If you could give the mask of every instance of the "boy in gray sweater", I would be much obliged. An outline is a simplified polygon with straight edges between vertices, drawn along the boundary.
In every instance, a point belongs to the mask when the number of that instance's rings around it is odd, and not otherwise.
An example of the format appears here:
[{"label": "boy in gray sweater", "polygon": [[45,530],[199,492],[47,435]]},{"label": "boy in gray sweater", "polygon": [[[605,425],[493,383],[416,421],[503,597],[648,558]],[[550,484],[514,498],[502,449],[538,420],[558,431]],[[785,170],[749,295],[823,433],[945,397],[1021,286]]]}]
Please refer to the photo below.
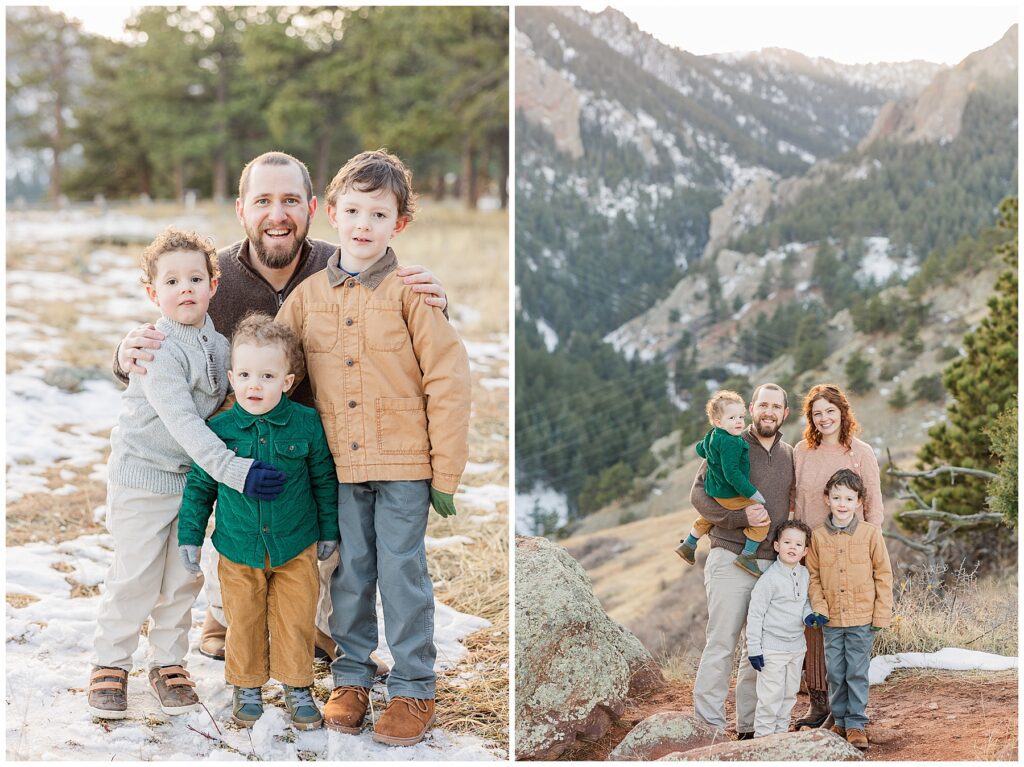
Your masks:
[{"label": "boy in gray sweater", "polygon": [[149,619],[150,686],[165,713],[178,715],[198,708],[199,702],[184,664],[193,603],[203,583],[185,569],[177,554],[177,519],[187,472],[193,461],[219,481],[253,498],[274,499],[283,486],[284,475],[271,465],[236,456],[208,427],[204,421],[218,409],[227,391],[228,344],[207,316],[207,306],[217,287],[217,263],[213,247],[195,234],[169,228],[148,246],[142,256],[143,281],[147,294],[163,315],[156,325],[167,336],[162,354],[149,364],[147,376],[133,376],[122,398],[121,413],[111,435],[111,452],[108,464],[107,527],[114,541],[114,555],[98,610],[88,702],[91,714],[102,719],[119,719],[127,716],[127,677],[143,623]]},{"label": "boy in gray sweater", "polygon": [[811,535],[810,529],[803,522],[791,520],[785,522],[777,529],[773,545],[778,557],[761,576],[751,592],[746,625],[749,663],[758,673],[756,686],[757,698],[754,725],[754,738],[788,731],[791,711],[795,703],[806,646],[803,627],[815,618],[808,596],[809,572],[800,562],[807,550]]}]

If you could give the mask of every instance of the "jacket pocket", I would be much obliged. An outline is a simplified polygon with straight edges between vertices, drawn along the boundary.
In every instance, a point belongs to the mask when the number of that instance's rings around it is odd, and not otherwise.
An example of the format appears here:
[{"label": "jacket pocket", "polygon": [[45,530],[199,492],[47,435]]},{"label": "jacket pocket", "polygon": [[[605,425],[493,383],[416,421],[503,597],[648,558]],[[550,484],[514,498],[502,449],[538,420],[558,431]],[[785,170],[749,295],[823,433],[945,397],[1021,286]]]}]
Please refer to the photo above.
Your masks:
[{"label": "jacket pocket", "polygon": [[421,396],[410,398],[376,398],[376,406],[378,449],[383,454],[429,453],[429,444],[424,400]]},{"label": "jacket pocket", "polygon": [[330,452],[336,458],[338,455],[337,447],[338,443],[336,428],[336,417],[333,405],[322,400],[314,399],[314,406],[320,417],[327,441]]},{"label": "jacket pocket", "polygon": [[396,300],[381,299],[367,302],[364,324],[367,348],[377,351],[396,351],[404,347],[409,339],[409,334],[402,312],[402,301]]},{"label": "jacket pocket", "polygon": [[302,338],[303,350],[307,353],[324,353],[332,351],[338,342],[340,309],[337,304],[325,303],[311,303],[306,305],[306,316],[303,323]]},{"label": "jacket pocket", "polygon": [[869,545],[866,543],[851,543],[849,550],[850,563],[858,564],[866,564],[870,562],[870,556]]},{"label": "jacket pocket", "polygon": [[304,464],[307,455],[309,451],[309,441],[289,440],[275,443],[275,456],[280,462],[282,466]]},{"label": "jacket pocket", "polygon": [[225,442],[227,448],[235,453],[238,457],[247,458],[251,458],[254,456],[253,445],[251,441],[235,440],[229,440]]}]

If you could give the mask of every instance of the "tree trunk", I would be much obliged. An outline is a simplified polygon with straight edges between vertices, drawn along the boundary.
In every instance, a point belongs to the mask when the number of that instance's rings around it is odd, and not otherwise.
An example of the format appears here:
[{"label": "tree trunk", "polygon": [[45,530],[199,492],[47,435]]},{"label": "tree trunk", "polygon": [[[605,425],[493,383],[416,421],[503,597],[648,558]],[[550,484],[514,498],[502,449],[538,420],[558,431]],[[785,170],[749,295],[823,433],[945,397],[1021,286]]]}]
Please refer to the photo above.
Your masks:
[{"label": "tree trunk", "polygon": [[434,185],[434,196],[437,201],[440,202],[444,200],[446,196],[446,191],[445,176],[444,172],[439,172],[435,178]]},{"label": "tree trunk", "polygon": [[54,86],[55,97],[54,112],[54,130],[52,136],[52,144],[53,160],[48,191],[51,201],[56,203],[62,192],[61,157],[64,143],[63,90],[65,84],[66,62],[66,51],[62,46],[54,61]]},{"label": "tree trunk", "polygon": [[501,164],[498,182],[499,186],[499,193],[502,210],[507,209],[509,198],[509,171],[510,157],[508,139],[507,133],[500,146]]},{"label": "tree trunk", "polygon": [[179,204],[184,204],[185,192],[185,172],[184,161],[178,160],[175,165],[174,172],[174,181],[176,198]]},{"label": "tree trunk", "polygon": [[213,174],[213,186],[212,193],[215,203],[222,203],[227,199],[228,179],[227,163],[226,159],[228,136],[228,128],[226,118],[224,117],[227,99],[227,74],[224,63],[224,57],[222,54],[220,63],[216,97],[220,122],[218,126],[219,144],[215,151]]},{"label": "tree trunk", "polygon": [[213,183],[213,198],[216,203],[223,203],[227,198],[227,165],[225,155],[225,149],[222,147],[216,150],[214,160]]},{"label": "tree trunk", "polygon": [[471,210],[476,210],[479,192],[478,191],[476,172],[476,150],[471,141],[467,141],[463,148],[462,159],[462,172],[461,176],[462,198],[467,208]]},{"label": "tree trunk", "polygon": [[332,172],[329,166],[331,146],[331,135],[330,131],[325,130],[319,138],[317,145],[316,161],[315,172],[313,182],[313,196],[317,196],[318,192],[322,194],[328,183],[328,175]]}]

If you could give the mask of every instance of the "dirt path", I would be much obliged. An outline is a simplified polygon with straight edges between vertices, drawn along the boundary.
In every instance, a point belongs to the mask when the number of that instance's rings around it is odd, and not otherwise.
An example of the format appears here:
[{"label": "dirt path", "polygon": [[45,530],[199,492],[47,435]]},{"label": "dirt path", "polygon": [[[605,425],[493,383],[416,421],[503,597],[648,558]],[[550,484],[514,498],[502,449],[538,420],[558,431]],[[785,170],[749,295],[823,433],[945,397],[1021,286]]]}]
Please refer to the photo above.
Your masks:
[{"label": "dirt path", "polygon": [[[973,761],[982,760],[1017,761],[1018,704],[1017,706],[1017,672],[961,672],[926,670],[900,670],[893,673],[886,683],[872,687],[868,712],[872,722],[867,729],[873,745],[866,753],[868,761]],[[675,683],[643,700],[635,700],[622,717],[603,738],[592,742],[580,742],[562,756],[563,760],[602,761],[637,723],[658,712],[673,710],[692,711],[692,682]],[[794,710],[796,716],[807,708],[807,695],[801,692]],[[727,719],[734,720],[734,697],[732,689],[726,702]]]}]

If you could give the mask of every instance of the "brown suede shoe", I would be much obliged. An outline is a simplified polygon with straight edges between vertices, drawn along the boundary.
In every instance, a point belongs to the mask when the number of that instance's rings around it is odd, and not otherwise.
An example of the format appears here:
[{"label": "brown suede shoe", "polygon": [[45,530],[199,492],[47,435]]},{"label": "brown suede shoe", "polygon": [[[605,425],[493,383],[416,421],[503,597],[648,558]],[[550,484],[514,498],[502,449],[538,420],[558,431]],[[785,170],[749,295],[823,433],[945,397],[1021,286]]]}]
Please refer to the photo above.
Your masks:
[{"label": "brown suede shoe", "polygon": [[418,699],[406,697],[392,697],[384,712],[374,725],[374,740],[381,743],[398,746],[410,746],[419,743],[435,720],[434,699]]},{"label": "brown suede shoe", "polygon": [[175,715],[183,714],[198,709],[200,705],[198,697],[194,689],[195,683],[189,679],[189,673],[180,665],[154,667],[149,670],[149,679],[151,690],[159,701],[161,710],[166,714]]},{"label": "brown suede shoe", "polygon": [[88,689],[88,707],[91,714],[95,717],[103,719],[124,719],[127,715],[127,672],[120,668],[94,666],[90,675],[90,683]]},{"label": "brown suede shoe", "polygon": [[831,732],[837,733],[841,737],[846,738],[847,734],[846,728],[839,725],[834,724],[828,728]]},{"label": "brown suede shoe", "polygon": [[226,627],[220,624],[212,615],[208,608],[201,632],[199,648],[199,653],[214,660],[225,661]]},{"label": "brown suede shoe", "polygon": [[869,742],[864,730],[851,728],[846,730],[846,739],[851,745],[861,750],[867,750],[869,747]]},{"label": "brown suede shoe", "polygon": [[359,734],[366,711],[369,705],[369,689],[358,686],[339,686],[333,690],[324,708],[323,714],[325,726],[329,729],[348,734]]}]

